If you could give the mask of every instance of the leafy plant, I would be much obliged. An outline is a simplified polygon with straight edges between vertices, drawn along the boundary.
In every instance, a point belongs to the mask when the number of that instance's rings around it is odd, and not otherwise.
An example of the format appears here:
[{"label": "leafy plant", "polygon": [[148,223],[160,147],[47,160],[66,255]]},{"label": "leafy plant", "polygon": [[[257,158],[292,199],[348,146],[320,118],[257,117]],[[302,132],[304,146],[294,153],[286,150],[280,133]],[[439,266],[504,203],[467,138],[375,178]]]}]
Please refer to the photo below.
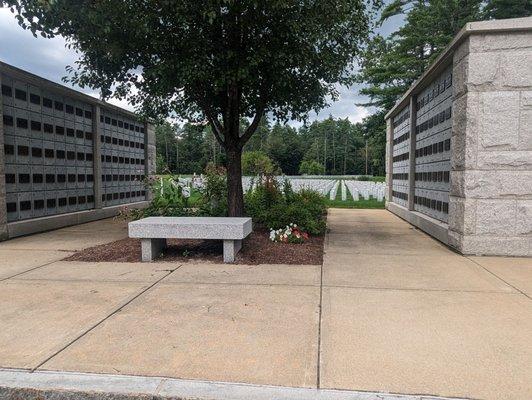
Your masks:
[{"label": "leafy plant", "polygon": [[323,165],[314,160],[309,160],[311,161],[305,161],[301,162],[299,169],[299,173],[303,175],[321,175],[325,173],[325,169]]},{"label": "leafy plant", "polygon": [[[47,38],[61,35],[80,57],[75,68],[69,68],[71,82],[80,86],[100,89],[104,98],[115,97],[128,100],[139,110],[150,116],[164,118],[171,114],[193,122],[208,121],[214,135],[225,151],[227,159],[228,212],[230,216],[241,216],[244,210],[241,165],[242,149],[255,132],[263,116],[270,114],[282,120],[292,119],[304,120],[310,111],[317,111],[327,106],[330,100],[338,98],[338,86],[352,84],[352,72],[370,29],[370,16],[378,0],[325,0],[303,1],[272,0],[210,1],[185,0],[175,1],[102,1],[0,0],[0,6],[7,6],[16,13],[20,25]],[[241,122],[244,118],[253,121],[245,128]]]},{"label": "leafy plant", "polygon": [[162,174],[167,172],[168,171],[168,167],[165,160],[163,156],[159,154],[157,154],[156,159],[156,170],[157,174]]},{"label": "leafy plant", "polygon": [[[264,175],[257,184],[245,194],[246,215],[252,217],[253,221],[270,229],[280,229],[296,223],[300,230],[315,235],[322,235],[325,230],[326,199],[316,191],[305,189],[295,193],[288,179],[280,183],[273,175]],[[211,165],[205,171],[203,187],[193,191],[188,182],[173,176],[158,177],[150,182],[150,188],[153,193],[153,199],[147,208],[140,210],[123,210],[121,217],[129,219],[138,219],[153,216],[227,216],[227,203],[226,199],[227,187],[226,172],[224,168]]]},{"label": "leafy plant", "polygon": [[276,230],[281,229],[293,223],[298,225],[302,230],[315,235],[320,235],[324,233],[325,229],[325,221],[324,217],[326,210],[325,198],[317,192],[310,190],[303,190],[298,193],[293,191],[288,181],[285,181],[282,186],[274,179],[270,177],[263,180],[253,189],[250,189],[246,194],[245,198],[246,214],[253,218],[254,222],[263,225],[271,230]]},{"label": "leafy plant", "polygon": [[170,177],[160,177],[152,179],[148,184],[149,188],[153,194],[153,199],[147,208],[143,209],[132,210],[124,209],[120,215],[124,218],[136,220],[137,219],[153,216],[183,216],[194,215],[195,211],[190,202],[190,189],[177,177],[168,176]]},{"label": "leafy plant", "polygon": [[254,176],[272,175],[278,172],[278,168],[276,168],[274,164],[270,158],[264,152],[260,151],[248,151],[243,153],[242,158],[242,169],[243,175]]},{"label": "leafy plant", "polygon": [[216,216],[227,216],[227,177],[225,168],[220,166],[209,164],[205,170],[204,183],[204,187],[200,189],[201,197],[199,204],[199,212],[201,215]]}]

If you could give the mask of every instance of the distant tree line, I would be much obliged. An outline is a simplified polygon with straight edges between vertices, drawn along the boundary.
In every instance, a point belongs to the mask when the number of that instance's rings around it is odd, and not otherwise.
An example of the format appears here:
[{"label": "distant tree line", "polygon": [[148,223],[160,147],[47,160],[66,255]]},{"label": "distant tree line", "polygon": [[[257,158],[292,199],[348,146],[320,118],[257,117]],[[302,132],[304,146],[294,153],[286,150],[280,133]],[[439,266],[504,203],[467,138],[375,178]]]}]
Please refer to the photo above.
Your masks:
[{"label": "distant tree line", "polygon": [[[288,175],[311,174],[344,175],[359,174],[384,175],[384,145],[369,137],[366,146],[365,127],[359,123],[355,124],[346,119],[336,119],[330,117],[322,121],[317,121],[295,128],[285,124],[272,123],[264,117],[254,134],[244,148],[243,161],[245,173],[254,169],[248,165],[261,165],[268,170]],[[186,123],[182,126],[163,123],[156,128],[158,167],[160,173],[165,171],[178,174],[201,173],[209,163],[224,165],[226,161],[225,153],[216,140],[209,126]],[[271,165],[261,155],[265,156],[271,161]]]}]

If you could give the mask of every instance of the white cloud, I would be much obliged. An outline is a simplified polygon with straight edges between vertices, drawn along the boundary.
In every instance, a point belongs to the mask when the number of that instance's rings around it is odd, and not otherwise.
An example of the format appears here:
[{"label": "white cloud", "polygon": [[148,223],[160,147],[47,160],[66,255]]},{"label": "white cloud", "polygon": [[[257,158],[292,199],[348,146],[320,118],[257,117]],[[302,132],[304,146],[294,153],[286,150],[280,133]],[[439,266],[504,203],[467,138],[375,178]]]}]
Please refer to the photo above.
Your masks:
[{"label": "white cloud", "polygon": [[13,14],[6,8],[0,8],[0,34],[2,46],[0,48],[0,59],[7,63],[31,72],[55,82],[61,83],[61,78],[66,75],[65,67],[68,65],[73,65],[77,57],[76,53],[72,50],[66,48],[64,38],[58,37],[51,39],[47,39],[40,37],[34,37],[30,31],[25,30],[19,26],[15,19]]},{"label": "white cloud", "polygon": [[[336,119],[348,119],[353,123],[357,123],[362,121],[362,119],[371,114],[372,108],[356,105],[368,101],[365,97],[358,94],[359,87],[357,86],[347,87],[338,87],[339,94],[338,99],[327,107],[319,111],[319,113],[311,112],[308,118],[308,122],[312,122],[316,120],[323,120],[328,118],[331,116]],[[304,123],[296,121],[292,121],[288,124],[295,127],[299,127]]]}]

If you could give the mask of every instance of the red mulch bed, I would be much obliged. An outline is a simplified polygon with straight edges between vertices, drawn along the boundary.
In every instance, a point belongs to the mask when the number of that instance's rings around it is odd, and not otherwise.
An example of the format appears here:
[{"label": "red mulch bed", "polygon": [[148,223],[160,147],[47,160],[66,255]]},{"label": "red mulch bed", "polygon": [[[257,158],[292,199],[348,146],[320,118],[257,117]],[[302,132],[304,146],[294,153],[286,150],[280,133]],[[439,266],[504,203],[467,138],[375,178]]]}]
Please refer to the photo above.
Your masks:
[{"label": "red mulch bed", "polygon": [[[236,264],[322,264],[323,258],[323,237],[310,237],[308,241],[302,244],[274,243],[269,238],[269,231],[262,229],[256,229],[244,240],[242,249],[237,255]],[[167,262],[185,262],[189,261],[202,262],[223,263],[222,241],[206,240],[191,240],[169,239],[167,248],[162,256],[156,261]],[[104,262],[141,262],[141,251],[140,240],[128,238],[121,240],[85,249],[80,251],[65,259],[69,261]]]}]

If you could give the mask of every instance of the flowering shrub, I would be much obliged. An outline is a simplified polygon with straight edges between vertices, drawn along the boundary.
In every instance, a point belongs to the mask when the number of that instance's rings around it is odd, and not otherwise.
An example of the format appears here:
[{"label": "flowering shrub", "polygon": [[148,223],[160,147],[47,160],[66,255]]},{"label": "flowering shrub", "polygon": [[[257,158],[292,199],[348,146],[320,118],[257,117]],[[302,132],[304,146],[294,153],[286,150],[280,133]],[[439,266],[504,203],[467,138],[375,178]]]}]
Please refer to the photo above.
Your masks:
[{"label": "flowering shrub", "polygon": [[273,228],[270,232],[270,240],[274,242],[293,243],[301,244],[302,243],[309,238],[308,233],[303,231],[295,224],[291,223],[283,229],[273,230]]},{"label": "flowering shrub", "polygon": [[205,175],[202,183],[202,187],[198,189],[201,194],[201,198],[199,202],[200,215],[213,216],[227,216],[227,184],[226,171],[224,167],[209,164],[205,170]]},{"label": "flowering shrub", "polygon": [[326,226],[324,216],[326,212],[326,205],[324,197],[318,193],[310,190],[302,190],[296,193],[292,189],[287,179],[282,186],[273,179],[265,178],[246,193],[245,198],[246,215],[252,217],[253,221],[272,230],[282,229],[291,223],[297,224],[300,230],[307,232],[313,235],[322,235],[325,231]]},{"label": "flowering shrub", "polygon": [[[326,227],[325,219],[326,209],[325,197],[314,191],[306,189],[295,192],[292,188],[288,179],[280,183],[274,176],[264,175],[259,178],[259,182],[255,185],[251,185],[245,195],[245,214],[253,219],[254,223],[261,227],[284,232],[285,227],[298,228],[291,239],[295,242],[299,241],[301,235],[305,240],[305,235],[323,235]],[[225,168],[209,165],[201,177],[185,177],[174,176],[152,177],[146,183],[152,193],[153,198],[148,207],[144,209],[133,210],[124,208],[121,213],[121,218],[131,220],[152,216],[227,216],[227,181]]]}]

